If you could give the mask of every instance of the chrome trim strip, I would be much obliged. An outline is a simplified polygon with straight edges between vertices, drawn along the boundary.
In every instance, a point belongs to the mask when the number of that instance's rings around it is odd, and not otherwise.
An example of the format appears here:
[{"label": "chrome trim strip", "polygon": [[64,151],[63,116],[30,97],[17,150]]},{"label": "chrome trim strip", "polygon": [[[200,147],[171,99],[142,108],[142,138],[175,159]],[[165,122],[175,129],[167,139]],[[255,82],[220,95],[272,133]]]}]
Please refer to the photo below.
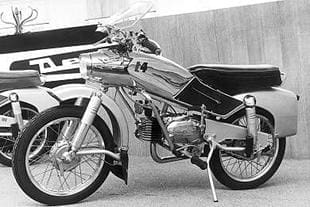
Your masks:
[{"label": "chrome trim strip", "polygon": [[80,150],[76,152],[76,155],[82,155],[97,154],[105,154],[115,159],[116,160],[120,161],[121,160],[120,158],[120,154],[118,153],[114,153],[108,150],[102,149],[87,149],[85,150]]},{"label": "chrome trim strip", "polygon": [[0,132],[0,136],[12,136],[12,133],[10,132]]}]

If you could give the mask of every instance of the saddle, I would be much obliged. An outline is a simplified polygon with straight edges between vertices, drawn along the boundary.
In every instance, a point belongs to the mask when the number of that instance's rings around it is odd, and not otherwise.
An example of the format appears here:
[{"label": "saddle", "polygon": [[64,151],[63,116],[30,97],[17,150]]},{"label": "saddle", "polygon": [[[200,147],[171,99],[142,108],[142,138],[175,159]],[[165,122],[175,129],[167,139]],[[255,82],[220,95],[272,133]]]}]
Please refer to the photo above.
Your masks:
[{"label": "saddle", "polygon": [[269,65],[235,65],[213,64],[198,64],[200,65],[195,65],[188,68],[191,73],[203,82],[213,88],[221,91],[229,95],[233,95],[244,92],[248,92],[258,90],[275,86],[280,86],[282,82],[281,78],[281,74],[279,68],[275,66]]},{"label": "saddle", "polygon": [[38,72],[33,70],[26,70],[22,71],[14,71],[4,72],[0,72],[0,91],[15,89],[28,88],[35,87],[43,84],[43,83],[40,78],[40,76]]}]

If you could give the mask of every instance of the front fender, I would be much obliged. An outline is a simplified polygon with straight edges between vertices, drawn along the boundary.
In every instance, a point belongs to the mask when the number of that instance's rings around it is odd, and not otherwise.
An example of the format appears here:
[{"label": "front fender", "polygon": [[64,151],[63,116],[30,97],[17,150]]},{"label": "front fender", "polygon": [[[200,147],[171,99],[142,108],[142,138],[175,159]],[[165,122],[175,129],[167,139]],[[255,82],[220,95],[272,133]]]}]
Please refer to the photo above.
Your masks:
[{"label": "front fender", "polygon": [[[126,118],[123,112],[120,108],[116,103],[115,99],[113,99],[104,93],[101,100],[102,102],[98,115],[104,120],[107,121],[107,118],[109,118],[110,126],[116,144],[120,147],[128,148],[129,140],[129,134],[127,122]],[[81,84],[67,84],[54,88],[51,90],[55,97],[56,97],[62,102],[78,98],[82,98],[89,99],[94,91],[98,89],[89,85]]]},{"label": "front fender", "polygon": [[293,92],[280,88],[275,87],[261,91],[257,91],[240,94],[234,96],[236,99],[243,100],[244,96],[251,95],[255,96],[256,100],[256,104],[257,106],[266,110],[271,113],[274,119],[275,129],[275,134],[279,137],[283,137],[295,135],[297,132],[297,96]]}]

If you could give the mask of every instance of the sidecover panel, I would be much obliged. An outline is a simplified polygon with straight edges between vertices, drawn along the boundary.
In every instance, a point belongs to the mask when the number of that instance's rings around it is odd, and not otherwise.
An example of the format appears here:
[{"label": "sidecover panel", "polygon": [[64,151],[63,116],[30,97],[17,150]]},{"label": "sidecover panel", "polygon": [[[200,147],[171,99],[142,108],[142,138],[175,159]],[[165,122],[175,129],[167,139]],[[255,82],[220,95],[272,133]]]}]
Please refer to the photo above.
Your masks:
[{"label": "sidecover panel", "polygon": [[232,97],[218,90],[216,90],[198,80],[197,78],[193,78],[174,98],[178,100],[192,105],[196,108],[200,108],[204,104],[207,110],[220,115],[225,115],[227,114],[239,106],[243,105],[243,102]]}]

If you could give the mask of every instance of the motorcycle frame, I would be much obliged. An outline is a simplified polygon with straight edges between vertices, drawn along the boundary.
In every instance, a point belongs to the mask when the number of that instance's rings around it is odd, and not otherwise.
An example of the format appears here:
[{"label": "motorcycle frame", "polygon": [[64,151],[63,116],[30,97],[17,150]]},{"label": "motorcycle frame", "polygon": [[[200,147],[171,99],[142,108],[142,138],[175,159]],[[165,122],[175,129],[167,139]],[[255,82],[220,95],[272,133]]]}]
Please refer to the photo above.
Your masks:
[{"label": "motorcycle frame", "polygon": [[[277,88],[273,88],[269,90],[247,93],[256,97],[257,101],[257,107],[265,109],[272,114],[274,120],[276,136],[280,138],[292,134],[296,131],[297,113],[297,104],[296,95],[283,89]],[[86,100],[90,99],[92,92],[98,90],[99,84],[67,84],[51,89],[43,87],[6,91],[0,94],[8,98],[10,93],[14,92],[18,94],[21,103],[27,103],[35,107],[40,112],[48,108],[54,107],[81,97]],[[123,103],[129,109],[131,116],[135,117],[132,109],[126,100],[126,95],[120,90],[113,95],[103,94],[98,115],[104,120],[108,119],[111,124],[110,129],[114,138],[115,142],[119,148],[128,148],[129,138],[129,130],[127,124],[127,119],[120,107],[116,103],[116,94],[119,94]],[[211,120],[208,119],[207,122],[209,133],[216,133],[216,140],[220,141],[231,134],[235,134],[237,138],[245,134],[245,130],[229,124],[227,128],[225,123]],[[14,118],[0,115],[0,126],[9,127],[17,121]],[[177,106],[182,109],[186,109],[188,105],[181,105],[177,102],[170,101],[157,96],[152,96],[153,99],[161,101],[166,101],[173,106]],[[0,107],[10,103],[9,99],[7,98],[0,102]],[[242,100],[246,94],[239,94],[233,97]],[[195,113],[200,114],[199,112],[195,111],[189,113]],[[234,111],[228,115],[231,115],[238,111]],[[281,105],[281,107],[277,107],[277,103]],[[225,130],[221,130],[223,126],[225,126]],[[257,136],[263,136],[260,132]],[[277,100],[286,100],[280,102]],[[282,110],[288,108],[291,110]],[[227,117],[218,117],[221,119]]]},{"label": "motorcycle frame", "polygon": [[[234,137],[237,139],[244,139],[248,133],[246,128],[234,125],[208,119],[206,119],[206,136],[211,135],[217,134],[213,141],[216,146],[224,150],[242,151],[246,148],[240,147],[233,148],[229,147],[229,148],[222,145],[218,142],[230,137]],[[156,114],[156,106],[152,103],[153,99],[150,95],[142,90],[138,90],[134,92],[137,92],[145,98],[145,99],[149,101],[150,105],[155,113],[155,117],[159,123],[162,129],[163,133],[169,144],[169,150],[174,152],[174,147],[172,142],[169,137],[165,127],[158,112]],[[107,88],[114,87],[116,90],[116,95],[119,95],[121,101],[122,101],[133,117],[136,121],[135,113],[126,98],[127,96],[125,91],[117,86],[109,86],[103,88]],[[79,144],[82,142],[75,140],[84,139],[80,136],[86,133],[88,129],[86,127],[83,129],[77,129],[82,131],[76,134],[72,142],[76,144],[73,149],[79,149],[80,148]],[[100,94],[101,99],[107,91],[103,91],[101,86],[101,90],[94,88],[91,99],[89,100],[96,98],[96,94]],[[121,143],[124,143],[118,147],[120,149],[128,149],[129,137],[126,137],[125,141],[123,137]],[[258,132],[257,137],[264,139],[268,138],[268,134],[262,132]],[[83,150],[83,154],[92,154],[97,151],[91,150]],[[113,152],[109,152],[109,154],[114,153],[113,156],[119,158],[118,154]],[[104,100],[100,100],[102,104],[108,104]],[[106,152],[98,150],[97,153],[104,153]],[[92,104],[87,107],[92,107],[97,108]],[[88,114],[84,114],[83,117],[88,116]],[[89,122],[88,125],[92,125]],[[78,151],[76,150],[77,155]]]},{"label": "motorcycle frame", "polygon": [[[122,175],[126,185],[128,176],[127,172],[128,164],[128,157],[127,153],[128,149],[128,145],[126,146],[122,146],[119,150],[119,152],[113,152],[108,150],[102,149],[88,149],[79,151],[85,137],[98,111],[102,101],[101,99],[105,92],[107,92],[108,88],[104,86],[99,90],[94,91],[91,96],[90,100],[82,117],[80,124],[77,129],[73,137],[71,144],[71,150],[63,154],[64,161],[72,161],[74,157],[79,155],[96,154],[105,154],[120,162],[122,167],[122,171],[127,173]],[[226,147],[215,141],[215,134],[209,135],[206,129],[209,127],[204,124],[207,122],[207,115],[202,106],[201,117],[201,125],[204,126],[205,132],[203,135],[203,139],[208,143],[210,147],[210,151],[208,152],[206,165],[207,164],[208,175],[213,197],[214,202],[218,201],[215,189],[210,165],[210,161],[214,151],[217,147],[224,150],[239,151],[244,151],[248,148],[240,147]],[[153,100],[150,95],[143,90],[133,87],[133,94],[138,93],[143,96],[146,101],[147,101],[149,106],[151,106],[153,112],[161,128],[164,137],[167,141],[169,146],[169,150],[175,153],[175,147],[161,118],[156,106],[153,102]],[[127,93],[123,90],[120,90],[119,87],[116,87],[116,93],[120,95],[121,99],[125,104],[127,108],[131,113],[136,120],[135,113],[130,106],[123,93]],[[179,160],[177,156],[173,157],[165,158],[160,158],[156,151],[156,147],[153,151],[151,146],[151,155],[154,160],[163,161],[164,160],[168,162],[173,161]],[[227,127],[229,130],[231,126],[235,131],[243,130],[248,135],[247,129],[241,127],[237,127],[233,125],[228,125]],[[191,158],[191,156],[184,152],[184,156]],[[125,154],[125,159],[121,156]],[[261,133],[267,136],[269,134]],[[231,136],[235,135],[230,133],[230,137]]]}]

